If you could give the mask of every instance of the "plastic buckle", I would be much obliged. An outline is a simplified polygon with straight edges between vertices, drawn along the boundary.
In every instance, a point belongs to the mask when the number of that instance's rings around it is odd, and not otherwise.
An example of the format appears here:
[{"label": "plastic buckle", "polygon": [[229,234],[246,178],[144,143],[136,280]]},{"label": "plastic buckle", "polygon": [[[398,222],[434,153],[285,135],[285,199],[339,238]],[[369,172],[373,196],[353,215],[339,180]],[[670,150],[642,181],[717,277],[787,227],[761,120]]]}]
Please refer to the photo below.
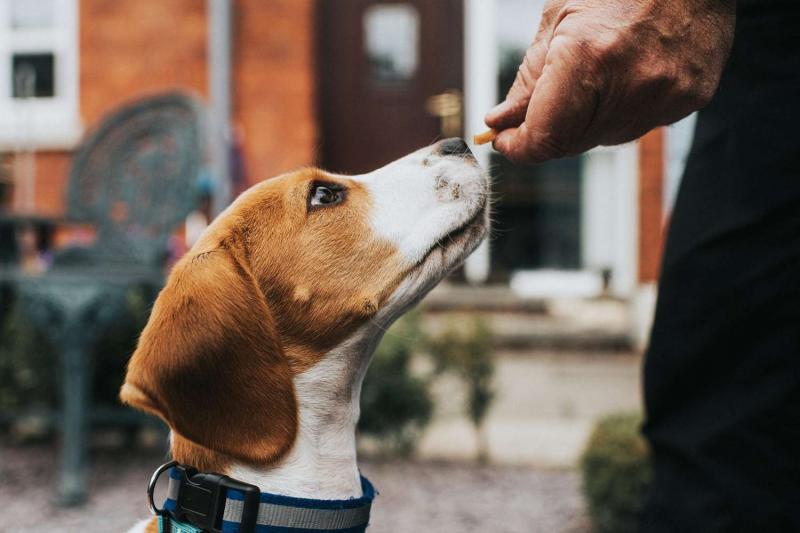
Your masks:
[{"label": "plastic buckle", "polygon": [[244,496],[241,522],[238,530],[242,533],[251,533],[255,531],[260,499],[260,491],[258,487],[237,481],[223,475],[210,473],[200,473],[195,469],[172,462],[162,466],[157,472],[168,466],[174,468],[179,474],[180,480],[175,509],[169,511],[159,510],[158,514],[169,514],[174,520],[190,524],[205,531],[221,533],[227,493],[228,489],[241,492]]}]

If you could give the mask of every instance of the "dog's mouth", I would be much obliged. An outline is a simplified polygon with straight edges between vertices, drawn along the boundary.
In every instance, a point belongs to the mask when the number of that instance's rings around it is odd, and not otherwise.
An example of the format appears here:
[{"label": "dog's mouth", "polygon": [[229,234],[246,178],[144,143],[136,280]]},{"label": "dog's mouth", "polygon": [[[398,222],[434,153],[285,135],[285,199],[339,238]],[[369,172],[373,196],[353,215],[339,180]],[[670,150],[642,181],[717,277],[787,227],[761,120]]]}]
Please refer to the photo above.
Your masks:
[{"label": "dog's mouth", "polygon": [[474,226],[483,225],[486,209],[486,202],[484,201],[476,212],[469,219],[459,226],[449,232],[434,245],[434,248],[439,247],[445,249],[458,243],[463,235],[469,232]]},{"label": "dog's mouth", "polygon": [[[451,248],[457,246],[463,246],[462,252],[453,260],[452,265],[446,265],[447,268],[454,266],[471,253],[480,241],[484,234],[486,225],[485,220],[489,202],[488,199],[484,199],[480,206],[473,215],[464,222],[438,239],[412,269],[415,270],[424,267],[431,257],[437,252],[441,252],[442,255]],[[473,232],[476,227],[482,228],[481,232]]]},{"label": "dog's mouth", "polygon": [[445,234],[434,242],[417,262],[400,273],[397,280],[404,288],[394,295],[393,302],[389,307],[396,315],[423,298],[433,287],[475,250],[482,241],[489,229],[488,214],[490,207],[489,194],[485,193],[478,208],[470,215],[468,219]]}]

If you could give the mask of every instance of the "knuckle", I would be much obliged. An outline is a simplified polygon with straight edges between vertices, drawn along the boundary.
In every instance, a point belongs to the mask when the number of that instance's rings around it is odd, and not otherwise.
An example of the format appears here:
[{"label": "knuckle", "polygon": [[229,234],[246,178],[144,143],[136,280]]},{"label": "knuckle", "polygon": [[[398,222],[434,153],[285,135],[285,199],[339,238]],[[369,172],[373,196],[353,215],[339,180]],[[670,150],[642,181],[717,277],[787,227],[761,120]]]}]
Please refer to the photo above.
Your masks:
[{"label": "knuckle", "polygon": [[576,17],[575,19],[564,19],[559,25],[550,42],[550,53],[555,53],[557,58],[580,63],[581,67],[591,72],[600,73],[606,71],[615,63],[619,63],[618,59],[624,54],[625,48],[622,37],[615,32],[593,25],[588,26],[582,19]]},{"label": "knuckle", "polygon": [[717,84],[715,80],[700,79],[694,78],[684,78],[677,83],[677,93],[684,104],[691,111],[704,107],[710,103],[716,91]]},{"label": "knuckle", "polygon": [[719,75],[710,75],[708,70],[698,63],[690,60],[684,63],[676,83],[678,93],[683,96],[688,105],[695,109],[703,107],[709,103],[716,92],[719,80]]},{"label": "knuckle", "polygon": [[621,48],[618,38],[612,35],[597,34],[587,44],[587,50],[595,59],[601,63],[610,63],[616,58]]},{"label": "knuckle", "polygon": [[557,35],[552,39],[550,49],[548,53],[548,62],[563,65],[568,65],[579,66],[582,71],[596,74],[605,70],[610,58],[610,52],[607,54],[598,50],[595,42],[584,37],[575,37],[564,35]]},{"label": "knuckle", "polygon": [[585,24],[578,25],[578,20],[571,24],[565,22],[563,26],[563,35],[573,41],[578,52],[583,59],[603,63],[610,62],[617,58],[624,49],[622,38],[618,33],[606,29],[602,27],[587,28]]},{"label": "knuckle", "polygon": [[557,1],[550,0],[545,3],[542,10],[542,16],[540,26],[543,27],[551,27],[557,24],[557,22],[569,13],[570,8],[569,3],[565,6],[563,1]]},{"label": "knuckle", "polygon": [[527,59],[519,66],[517,72],[515,82],[516,86],[522,89],[529,89],[533,87],[534,79],[528,64]]},{"label": "knuckle", "polygon": [[661,66],[656,68],[645,68],[640,76],[648,90],[656,94],[667,95],[676,90],[680,83],[678,78],[668,69]]},{"label": "knuckle", "polygon": [[552,131],[535,131],[530,134],[528,140],[526,154],[529,161],[538,162],[564,157],[568,152],[562,140],[556,137]]},{"label": "knuckle", "polygon": [[695,91],[685,96],[684,100],[686,109],[692,111],[705,107],[711,100],[712,95],[705,91]]},{"label": "knuckle", "polygon": [[706,81],[699,84],[695,101],[699,107],[703,107],[709,104],[713,98],[716,93],[717,85],[716,81]]},{"label": "knuckle", "polygon": [[648,61],[639,64],[636,75],[632,77],[640,82],[634,85],[647,94],[672,101],[677,108],[696,108],[707,103],[713,93],[708,91],[704,80],[683,69],[664,62]]}]

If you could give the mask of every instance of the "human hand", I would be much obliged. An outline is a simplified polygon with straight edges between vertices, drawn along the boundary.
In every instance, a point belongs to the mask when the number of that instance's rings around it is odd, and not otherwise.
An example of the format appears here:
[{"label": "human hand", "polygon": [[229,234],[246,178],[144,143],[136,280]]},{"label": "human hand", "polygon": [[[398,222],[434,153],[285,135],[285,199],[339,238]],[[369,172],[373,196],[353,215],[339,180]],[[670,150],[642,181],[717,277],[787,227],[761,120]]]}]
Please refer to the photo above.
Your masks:
[{"label": "human hand", "polygon": [[715,92],[732,42],[735,19],[735,0],[547,0],[540,27],[521,64],[516,79],[505,100],[486,115],[486,124],[499,132],[494,142],[494,148],[516,162],[532,163],[580,153],[598,145],[612,145],[634,140],[654,127],[674,122],[707,104]]}]

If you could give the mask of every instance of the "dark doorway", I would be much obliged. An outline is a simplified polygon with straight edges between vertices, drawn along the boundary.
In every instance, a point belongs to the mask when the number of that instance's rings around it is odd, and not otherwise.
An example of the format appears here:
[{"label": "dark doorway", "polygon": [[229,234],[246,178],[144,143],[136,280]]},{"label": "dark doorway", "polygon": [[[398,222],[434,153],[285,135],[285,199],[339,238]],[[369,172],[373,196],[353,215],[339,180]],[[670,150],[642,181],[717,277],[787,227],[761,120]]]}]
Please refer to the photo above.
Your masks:
[{"label": "dark doorway", "polygon": [[[523,269],[558,269],[573,270],[581,268],[581,202],[582,160],[580,156],[561,159],[535,165],[515,165],[498,153],[492,153],[494,203],[493,211],[494,229],[491,258],[491,276],[493,281],[506,281],[513,271]],[[512,84],[525,50],[508,51],[502,56],[498,82],[499,95],[505,96]]]},{"label": "dark doorway", "polygon": [[566,158],[532,166],[516,166],[498,154],[493,154],[495,207],[493,214],[495,235],[492,241],[492,278],[496,281],[505,281],[513,271],[521,269],[558,269],[575,270],[581,267],[580,247],[581,185],[581,157]]},{"label": "dark doorway", "polygon": [[442,136],[461,135],[461,92],[463,85],[463,0],[421,0],[385,2],[373,0],[318,0],[317,5],[320,138],[320,164],[329,170],[347,173],[360,173],[373,170]]}]

